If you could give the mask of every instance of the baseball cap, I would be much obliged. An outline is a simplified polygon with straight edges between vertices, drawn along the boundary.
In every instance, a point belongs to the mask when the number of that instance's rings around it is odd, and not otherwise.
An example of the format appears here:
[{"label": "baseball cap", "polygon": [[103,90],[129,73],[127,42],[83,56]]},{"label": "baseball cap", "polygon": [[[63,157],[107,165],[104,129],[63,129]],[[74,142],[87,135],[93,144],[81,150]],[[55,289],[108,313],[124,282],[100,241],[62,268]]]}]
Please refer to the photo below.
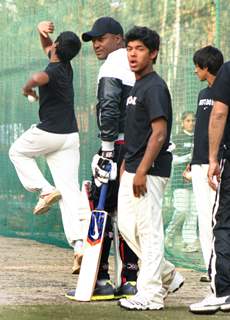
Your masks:
[{"label": "baseball cap", "polygon": [[119,34],[123,36],[124,32],[123,33],[123,29],[120,23],[111,17],[102,17],[98,19],[97,19],[94,24],[91,31],[86,32],[82,34],[82,40],[86,42],[91,41],[93,37],[98,37],[102,36],[107,33],[115,34],[115,35]]},{"label": "baseball cap", "polygon": [[56,42],[58,42],[58,45],[56,49],[56,52],[59,57],[62,61],[69,61],[77,55],[80,50],[81,46],[81,43],[79,38],[74,32],[70,31],[65,31],[60,34],[55,41]]}]

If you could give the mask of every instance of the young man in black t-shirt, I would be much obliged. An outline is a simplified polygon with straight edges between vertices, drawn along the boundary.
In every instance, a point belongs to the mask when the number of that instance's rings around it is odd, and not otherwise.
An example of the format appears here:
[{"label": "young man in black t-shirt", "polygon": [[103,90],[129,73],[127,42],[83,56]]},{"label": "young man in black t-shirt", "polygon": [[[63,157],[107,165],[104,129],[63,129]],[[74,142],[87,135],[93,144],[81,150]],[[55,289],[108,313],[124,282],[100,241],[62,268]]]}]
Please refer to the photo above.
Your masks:
[{"label": "young man in black t-shirt", "polygon": [[[38,24],[38,31],[40,36],[41,44],[50,61],[44,71],[35,73],[26,83],[23,88],[23,94],[26,96],[31,95],[37,99],[35,88],[38,87],[39,93],[39,114],[40,122],[36,125],[34,125],[15,141],[11,147],[9,153],[10,158],[14,165],[20,180],[24,187],[29,191],[37,191],[40,193],[39,200],[33,211],[34,214],[39,215],[47,212],[52,204],[59,200],[65,234],[70,245],[74,247],[75,252],[80,259],[82,255],[82,234],[80,222],[77,212],[80,194],[78,183],[79,151],[79,136],[77,122],[74,111],[73,71],[70,62],[78,53],[81,47],[81,43],[78,37],[75,33],[69,31],[61,33],[53,43],[48,33],[52,33],[54,29],[53,23],[49,21],[43,21]],[[41,172],[36,163],[35,158],[42,155],[44,156],[50,169],[55,185],[55,187],[48,182]]]},{"label": "young man in black t-shirt", "polygon": [[[208,271],[212,245],[212,213],[215,197],[215,191],[208,185],[207,175],[209,163],[208,156],[209,151],[208,144],[208,129],[209,119],[213,105],[213,93],[212,86],[215,80],[218,71],[223,63],[223,56],[219,49],[209,45],[196,51],[193,56],[193,60],[195,67],[195,72],[200,81],[207,81],[208,86],[200,91],[198,98],[196,116],[196,121],[194,135],[194,147],[193,152],[190,169],[191,169],[193,190],[195,197],[196,205],[198,213],[199,235],[201,247],[206,269]],[[202,276],[201,281],[209,281],[209,277]]]},{"label": "young man in black t-shirt", "polygon": [[[230,103],[230,60],[222,65],[212,86],[214,103],[210,117],[209,124],[208,134],[209,142],[209,157],[208,180],[210,187],[217,192],[213,212],[212,222],[213,234],[212,251],[210,263],[210,270],[212,294],[208,296],[200,302],[190,305],[190,311],[197,314],[208,313],[216,313],[218,310],[230,312],[230,223],[230,212],[229,208],[230,200],[230,151],[230,115],[229,111]],[[219,150],[222,143],[224,147],[221,163],[219,160]]]},{"label": "young man in black t-shirt", "polygon": [[[157,58],[160,39],[157,33],[145,27],[133,27],[126,36],[126,42],[129,64],[136,77],[136,82],[130,93],[126,103],[127,109],[125,132],[125,139],[126,153],[121,169],[121,179],[118,198],[118,228],[132,250],[136,253],[140,260],[140,270],[137,281],[137,294],[129,299],[123,299],[119,301],[121,307],[133,310],[155,310],[162,309],[164,305],[163,299],[168,289],[163,283],[167,275],[170,284],[175,274],[175,267],[164,259],[164,240],[162,214],[162,205],[164,190],[171,171],[172,154],[168,151],[172,120],[172,114],[170,93],[165,82],[152,68]],[[177,288],[183,283],[183,277],[180,275],[180,284]]]}]

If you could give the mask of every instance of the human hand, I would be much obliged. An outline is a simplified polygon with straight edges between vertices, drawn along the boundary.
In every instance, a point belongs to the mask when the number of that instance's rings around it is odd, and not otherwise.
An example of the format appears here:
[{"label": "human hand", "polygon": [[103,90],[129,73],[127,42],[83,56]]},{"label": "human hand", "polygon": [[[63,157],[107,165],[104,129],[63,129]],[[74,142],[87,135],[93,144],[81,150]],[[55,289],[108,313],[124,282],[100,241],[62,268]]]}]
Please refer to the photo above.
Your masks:
[{"label": "human hand", "polygon": [[142,196],[144,196],[147,191],[146,183],[147,179],[146,174],[144,174],[140,172],[137,171],[134,177],[133,184],[133,192],[135,197],[140,198]]},{"label": "human hand", "polygon": [[49,21],[41,21],[37,26],[38,31],[43,37],[47,38],[49,33],[53,33],[54,31],[54,27],[55,29],[53,22]]},{"label": "human hand", "polygon": [[[94,178],[95,183],[97,187],[100,187],[102,183],[108,183],[109,180],[115,180],[117,175],[117,163],[116,163],[109,159],[103,157],[98,154],[96,154],[93,158],[91,165],[92,171]],[[110,170],[109,172],[107,168],[109,164],[110,168]]]},{"label": "human hand", "polygon": [[191,182],[192,179],[191,168],[190,164],[188,164],[182,174],[183,178],[188,182]]},{"label": "human hand", "polygon": [[27,97],[30,96],[34,97],[36,101],[37,100],[38,100],[39,97],[38,96],[36,90],[25,88],[27,87],[23,87],[22,90],[22,94]]},{"label": "human hand", "polygon": [[215,191],[217,190],[218,185],[220,182],[221,178],[220,174],[221,172],[219,164],[219,162],[215,160],[216,161],[210,161],[209,165],[208,174],[208,182],[211,188]]}]

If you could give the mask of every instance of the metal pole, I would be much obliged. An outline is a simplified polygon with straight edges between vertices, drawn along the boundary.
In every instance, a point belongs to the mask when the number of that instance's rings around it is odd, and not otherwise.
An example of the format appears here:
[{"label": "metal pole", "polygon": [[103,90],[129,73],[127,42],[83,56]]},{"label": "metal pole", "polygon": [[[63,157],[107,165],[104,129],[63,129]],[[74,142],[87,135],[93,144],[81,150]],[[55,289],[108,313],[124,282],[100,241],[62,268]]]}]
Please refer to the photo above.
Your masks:
[{"label": "metal pole", "polygon": [[216,26],[215,43],[216,47],[220,48],[220,0],[216,0],[215,2],[216,14]]}]

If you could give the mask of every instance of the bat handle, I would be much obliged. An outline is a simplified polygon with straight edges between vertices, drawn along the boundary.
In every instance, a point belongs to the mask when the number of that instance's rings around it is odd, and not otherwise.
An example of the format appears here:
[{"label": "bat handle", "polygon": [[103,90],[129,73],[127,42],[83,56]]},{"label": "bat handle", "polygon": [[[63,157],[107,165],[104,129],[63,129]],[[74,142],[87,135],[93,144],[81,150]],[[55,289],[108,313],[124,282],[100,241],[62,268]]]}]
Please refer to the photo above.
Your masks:
[{"label": "bat handle", "polygon": [[104,184],[102,184],[100,192],[99,202],[98,203],[97,210],[104,210],[104,209],[106,198],[108,187],[108,183]]},{"label": "bat handle", "polygon": [[[97,206],[97,210],[104,210],[104,209],[106,198],[108,187],[108,183],[103,183],[101,187],[99,201]],[[111,171],[111,164],[107,164],[105,169],[109,172]]]}]

